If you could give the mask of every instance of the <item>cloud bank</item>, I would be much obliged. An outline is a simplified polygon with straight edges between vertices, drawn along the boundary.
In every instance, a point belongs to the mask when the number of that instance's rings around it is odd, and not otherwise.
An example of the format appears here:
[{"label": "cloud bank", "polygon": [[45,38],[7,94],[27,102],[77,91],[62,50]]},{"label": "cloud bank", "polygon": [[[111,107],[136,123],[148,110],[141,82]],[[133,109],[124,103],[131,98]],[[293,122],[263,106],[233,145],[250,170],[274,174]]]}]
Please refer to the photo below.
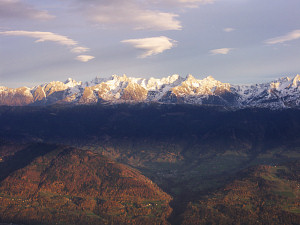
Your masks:
[{"label": "cloud bank", "polygon": [[210,54],[215,55],[220,54],[225,55],[229,53],[232,49],[233,48],[219,48],[221,49],[216,49],[210,50]]},{"label": "cloud bank", "polygon": [[173,48],[175,45],[176,41],[164,36],[159,36],[161,37],[156,37],[137,39],[130,39],[121,41],[122,43],[126,43],[132,45],[134,48],[142,50],[144,53],[139,56],[139,58],[145,58],[149,56],[158,54],[163,52],[166,50]]},{"label": "cloud bank", "polygon": [[137,30],[153,30],[157,31],[174,30],[181,30],[182,26],[179,17],[178,11],[182,11],[182,8],[193,8],[197,7],[201,4],[207,4],[214,3],[216,0],[108,0],[68,0],[72,3],[72,7],[77,9],[81,13],[83,12],[87,20],[103,27],[128,27]]},{"label": "cloud bank", "polygon": [[281,36],[269,39],[264,42],[267,44],[274,44],[283,43],[289,41],[295,40],[300,38],[300,30],[295,30],[293,31],[288,33],[288,34]]},{"label": "cloud bank", "polygon": [[112,0],[108,1],[100,0],[99,1],[89,0],[88,4],[84,3],[78,3],[81,5],[80,7],[85,13],[89,20],[100,25],[128,26],[134,29],[145,29],[162,31],[163,30],[180,30],[182,27],[180,23],[176,18],[179,16],[176,14],[153,9],[147,4],[143,1],[135,0]]},{"label": "cloud bank", "polygon": [[16,18],[20,19],[21,18],[29,19],[46,20],[52,19],[56,16],[51,15],[46,11],[37,9],[33,6],[23,1],[17,0],[0,0],[0,18]]},{"label": "cloud bank", "polygon": [[[0,35],[11,36],[18,36],[29,37],[37,39],[35,42],[37,43],[39,42],[43,42],[47,41],[54,42],[61,45],[69,47],[71,52],[76,53],[82,53],[87,51],[90,49],[85,47],[79,46],[78,42],[75,41],[71,39],[66,36],[61,35],[50,32],[30,31],[16,30],[18,31],[0,31]],[[93,58],[89,58],[89,59],[84,61],[80,60],[81,61],[86,62]],[[87,57],[82,57],[79,59],[87,59]]]}]

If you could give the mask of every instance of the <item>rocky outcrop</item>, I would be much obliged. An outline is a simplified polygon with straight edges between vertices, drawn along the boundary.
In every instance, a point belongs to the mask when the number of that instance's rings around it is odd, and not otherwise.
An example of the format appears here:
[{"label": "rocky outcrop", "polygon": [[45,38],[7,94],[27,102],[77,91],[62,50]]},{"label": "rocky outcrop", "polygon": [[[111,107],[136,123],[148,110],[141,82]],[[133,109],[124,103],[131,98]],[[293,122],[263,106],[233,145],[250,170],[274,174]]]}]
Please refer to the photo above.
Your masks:
[{"label": "rocky outcrop", "polygon": [[29,88],[25,87],[18,88],[14,89],[5,87],[0,87],[0,105],[6,105],[19,106],[28,105],[34,102],[34,98]]}]

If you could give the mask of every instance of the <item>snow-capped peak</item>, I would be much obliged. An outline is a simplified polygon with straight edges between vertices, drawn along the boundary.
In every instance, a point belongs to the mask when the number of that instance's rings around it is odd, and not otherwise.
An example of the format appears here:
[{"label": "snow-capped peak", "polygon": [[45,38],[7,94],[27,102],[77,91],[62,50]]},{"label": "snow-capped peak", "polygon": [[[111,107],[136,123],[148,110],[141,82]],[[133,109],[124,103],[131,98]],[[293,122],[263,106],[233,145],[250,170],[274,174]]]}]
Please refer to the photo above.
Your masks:
[{"label": "snow-capped peak", "polygon": [[210,75],[205,78],[202,80],[213,81],[218,81]]},{"label": "snow-capped peak", "polygon": [[196,79],[193,75],[189,74],[186,76],[186,80],[191,80],[189,81],[193,80],[197,80]]},{"label": "snow-capped peak", "polygon": [[176,74],[167,77],[159,78],[143,78],[127,77],[125,74],[121,76],[114,75],[109,78],[103,78],[97,77],[89,82],[82,83],[69,78],[65,82],[55,81],[37,86],[32,88],[20,88],[14,89],[12,88],[0,87],[0,104],[16,105],[37,104],[52,104],[58,102],[65,102],[81,104],[89,104],[104,100],[113,103],[132,101],[171,103],[181,102],[182,103],[223,105],[235,107],[268,107],[272,108],[293,107],[300,107],[300,74],[292,78],[284,77],[268,83],[249,85],[231,85],[228,83],[223,83],[210,76],[203,79],[197,79],[189,74],[184,78]]},{"label": "snow-capped peak", "polygon": [[293,81],[293,85],[294,87],[298,87],[300,84],[300,75],[298,74],[294,77]]},{"label": "snow-capped peak", "polygon": [[71,88],[82,84],[82,82],[80,81],[78,82],[71,78],[68,78],[64,83],[67,87]]}]

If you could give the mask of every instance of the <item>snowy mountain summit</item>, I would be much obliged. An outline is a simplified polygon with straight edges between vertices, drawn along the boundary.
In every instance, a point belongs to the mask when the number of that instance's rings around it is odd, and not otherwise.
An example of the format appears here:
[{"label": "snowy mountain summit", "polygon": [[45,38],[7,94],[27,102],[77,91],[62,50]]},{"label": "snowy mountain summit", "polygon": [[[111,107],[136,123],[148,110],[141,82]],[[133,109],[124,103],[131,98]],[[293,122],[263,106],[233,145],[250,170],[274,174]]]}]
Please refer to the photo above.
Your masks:
[{"label": "snowy mountain summit", "polygon": [[180,103],[206,105],[216,105],[236,108],[259,107],[278,109],[283,108],[299,108],[300,104],[300,75],[297,75],[293,78],[286,77],[267,83],[251,85],[233,85],[215,80],[211,75],[201,80],[197,79],[191,75],[184,78],[176,74],[161,79],[151,78],[135,78],[131,77],[114,75],[109,78],[101,78],[97,77],[89,82],[78,82],[69,77],[65,82],[55,81],[37,86],[32,88],[24,87],[14,89],[5,87],[0,87],[0,105],[39,105],[62,104],[73,104],[118,103],[155,102],[168,104],[173,103]]}]

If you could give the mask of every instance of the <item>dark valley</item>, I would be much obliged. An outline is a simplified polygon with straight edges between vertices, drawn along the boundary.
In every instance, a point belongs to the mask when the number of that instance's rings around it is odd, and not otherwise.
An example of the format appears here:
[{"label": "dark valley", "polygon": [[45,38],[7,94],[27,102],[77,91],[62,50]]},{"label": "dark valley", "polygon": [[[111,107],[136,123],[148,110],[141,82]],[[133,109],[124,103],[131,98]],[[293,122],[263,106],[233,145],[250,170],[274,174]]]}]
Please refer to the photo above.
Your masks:
[{"label": "dark valley", "polygon": [[202,106],[187,104],[171,104],[145,103],[129,104],[119,104],[65,105],[17,107],[5,106],[0,107],[1,160],[0,164],[1,174],[0,192],[1,206],[1,222],[10,222],[24,224],[232,224],[267,224],[296,224],[300,217],[299,206],[300,113],[298,109],[273,110],[264,108],[253,108],[233,110],[218,106]]}]

